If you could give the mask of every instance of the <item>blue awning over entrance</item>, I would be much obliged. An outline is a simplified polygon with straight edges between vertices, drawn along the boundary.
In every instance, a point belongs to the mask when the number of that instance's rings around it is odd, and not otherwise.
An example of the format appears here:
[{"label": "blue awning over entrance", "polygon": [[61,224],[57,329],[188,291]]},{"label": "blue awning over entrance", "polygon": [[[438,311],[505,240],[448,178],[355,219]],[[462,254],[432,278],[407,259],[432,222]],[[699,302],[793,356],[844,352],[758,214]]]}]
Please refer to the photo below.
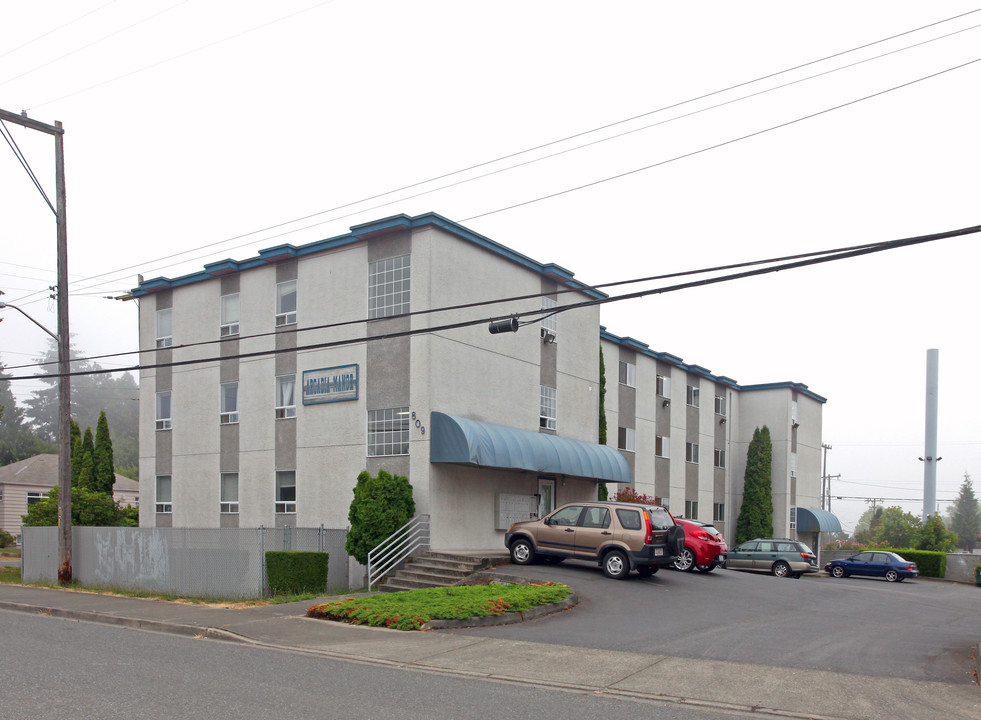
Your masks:
[{"label": "blue awning over entrance", "polygon": [[611,447],[495,424],[477,421],[433,411],[431,415],[430,461],[434,463],[451,463],[487,468],[497,468],[590,479],[600,482],[630,483],[630,468],[620,453]]},{"label": "blue awning over entrance", "polygon": [[842,532],[842,528],[839,520],[835,515],[828,511],[817,509],[812,509],[797,507],[797,532]]}]

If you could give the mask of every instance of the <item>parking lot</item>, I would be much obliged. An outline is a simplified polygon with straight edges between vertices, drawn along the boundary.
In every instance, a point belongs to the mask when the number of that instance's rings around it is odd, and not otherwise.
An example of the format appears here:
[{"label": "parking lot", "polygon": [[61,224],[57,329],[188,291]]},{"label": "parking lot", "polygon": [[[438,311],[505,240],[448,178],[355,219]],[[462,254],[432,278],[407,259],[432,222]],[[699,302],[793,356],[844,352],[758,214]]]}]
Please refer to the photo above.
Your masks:
[{"label": "parking lot", "polygon": [[663,570],[649,579],[632,574],[623,581],[607,579],[595,564],[568,560],[561,565],[499,566],[496,573],[566,583],[579,594],[580,604],[569,611],[512,626],[459,630],[463,634],[653,654],[963,684],[974,683],[973,653],[981,640],[981,588],[921,578],[896,584],[873,578],[832,579],[822,572],[794,579],[722,569],[706,574]]}]

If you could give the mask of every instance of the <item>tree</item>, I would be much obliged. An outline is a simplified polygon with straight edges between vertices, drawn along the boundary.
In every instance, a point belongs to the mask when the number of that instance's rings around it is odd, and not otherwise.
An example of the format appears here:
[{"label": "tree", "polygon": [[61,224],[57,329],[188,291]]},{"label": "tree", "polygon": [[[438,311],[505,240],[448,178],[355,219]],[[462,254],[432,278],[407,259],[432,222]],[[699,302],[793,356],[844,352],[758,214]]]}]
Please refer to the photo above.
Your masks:
[{"label": "tree", "polygon": [[115,478],[112,441],[110,435],[108,421],[104,409],[99,415],[93,451],[93,489],[112,495]]},{"label": "tree", "polygon": [[[111,495],[94,491],[85,487],[71,487],[72,523],[78,526],[97,526],[101,527],[127,525],[131,515],[115,501]],[[28,526],[53,526],[58,524],[58,488],[54,487],[44,499],[29,506],[27,515],[22,516],[23,525]]]},{"label": "tree", "polygon": [[773,536],[772,465],[772,443],[768,427],[764,425],[762,429],[757,426],[748,449],[742,504],[736,526],[736,544],[755,538]]},{"label": "tree", "polygon": [[956,549],[958,536],[947,529],[939,512],[929,516],[917,533],[913,547],[916,549],[941,552],[950,552]]},{"label": "tree", "polygon": [[969,552],[973,552],[981,534],[981,507],[974,493],[972,481],[969,474],[965,472],[964,479],[957,499],[954,504],[951,514],[951,529],[958,537],[960,546]]},{"label": "tree", "polygon": [[[108,417],[113,417],[114,461],[134,475],[138,460],[138,388],[135,378],[129,373],[114,374],[100,373],[74,376],[71,382],[71,411],[81,427],[96,427],[100,411],[105,411]],[[47,387],[34,392],[25,403],[25,414],[37,435],[45,441],[56,442],[58,434],[58,379],[54,377],[40,377]],[[45,354],[37,359],[44,376],[57,371],[57,345],[52,339]],[[72,372],[91,372],[103,369],[97,363],[78,359],[77,349],[73,346],[70,351]]]},{"label": "tree", "polygon": [[78,486],[93,490],[94,458],[94,444],[92,432],[90,427],[88,427],[82,437],[77,458],[72,459],[72,464],[79,463],[78,480]]},{"label": "tree", "polygon": [[[605,363],[602,348],[600,348],[599,383],[599,402],[598,443],[601,445],[606,445],[608,428],[605,410],[606,383],[605,370]],[[608,499],[608,489],[605,483],[598,483],[598,499],[603,501]]]},{"label": "tree", "polygon": [[876,541],[890,547],[897,548],[909,548],[913,547],[920,529],[920,520],[909,512],[904,513],[901,507],[888,507],[883,510],[880,522],[874,533]]},{"label": "tree", "polygon": [[42,440],[32,431],[25,419],[23,411],[18,406],[11,390],[9,381],[4,379],[4,368],[0,363],[0,466],[19,461],[40,454],[57,451],[53,445]]},{"label": "tree", "polygon": [[358,476],[349,513],[350,529],[347,534],[345,545],[347,552],[363,565],[368,563],[368,553],[389,536],[408,522],[416,514],[412,488],[407,478],[380,470],[377,477],[373,477],[366,471],[361,472]]}]

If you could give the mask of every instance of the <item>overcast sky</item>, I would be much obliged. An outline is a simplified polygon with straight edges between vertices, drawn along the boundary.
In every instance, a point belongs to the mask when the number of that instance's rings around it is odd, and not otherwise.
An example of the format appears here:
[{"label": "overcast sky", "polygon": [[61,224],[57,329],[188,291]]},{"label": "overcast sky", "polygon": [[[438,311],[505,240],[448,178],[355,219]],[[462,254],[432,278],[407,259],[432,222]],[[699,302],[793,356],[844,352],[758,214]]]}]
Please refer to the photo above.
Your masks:
[{"label": "overcast sky", "polygon": [[[86,357],[137,349],[136,303],[105,299],[135,288],[137,275],[177,277],[224,258],[245,259],[280,243],[301,244],[345,233],[352,225],[400,213],[437,212],[540,262],[554,262],[595,284],[946,231],[980,224],[981,2],[650,3],[396,1],[75,0],[5,3],[0,32],[0,108],[65,127],[72,332]],[[940,350],[938,500],[955,498],[965,472],[981,477],[981,409],[977,283],[981,236],[976,234],[831,264],[607,305],[601,313],[607,328],[746,384],[794,380],[826,398],[823,433],[835,495],[886,498],[919,516],[922,496],[926,349]],[[5,142],[0,142],[0,290],[49,328],[57,329],[56,310],[45,289],[56,282],[55,218]],[[47,336],[14,311],[0,311],[0,360],[8,367],[27,364],[44,350]],[[52,137],[8,123],[7,128],[54,203]],[[862,500],[834,500],[833,509],[849,530],[867,506]],[[99,360],[106,367],[136,364],[132,356]],[[40,386],[35,380],[15,383],[19,398]]]}]

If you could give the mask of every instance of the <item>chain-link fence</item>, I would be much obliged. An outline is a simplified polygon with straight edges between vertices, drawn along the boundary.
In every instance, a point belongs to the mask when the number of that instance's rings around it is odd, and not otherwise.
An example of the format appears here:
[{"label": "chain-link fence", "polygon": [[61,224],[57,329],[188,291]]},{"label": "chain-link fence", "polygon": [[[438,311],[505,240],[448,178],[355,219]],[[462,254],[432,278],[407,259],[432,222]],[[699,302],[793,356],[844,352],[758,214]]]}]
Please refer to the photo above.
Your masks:
[{"label": "chain-link fence", "polygon": [[[344,548],[346,529],[280,527],[275,528],[148,528],[74,527],[72,534],[72,577],[83,585],[151,591],[189,596],[224,598],[256,598],[268,593],[264,552],[272,550],[303,550],[329,553],[327,592],[348,591],[348,556]],[[57,527],[24,527],[22,538],[22,575],[24,582],[56,582],[59,562]]]}]

